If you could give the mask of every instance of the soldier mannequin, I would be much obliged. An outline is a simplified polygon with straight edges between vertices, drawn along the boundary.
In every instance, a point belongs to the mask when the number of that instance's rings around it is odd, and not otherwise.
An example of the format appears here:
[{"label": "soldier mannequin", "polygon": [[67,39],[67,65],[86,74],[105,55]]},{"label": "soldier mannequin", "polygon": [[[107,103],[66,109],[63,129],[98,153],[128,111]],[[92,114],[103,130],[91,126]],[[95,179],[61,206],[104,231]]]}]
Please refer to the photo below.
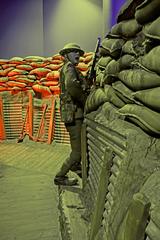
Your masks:
[{"label": "soldier mannequin", "polygon": [[[86,88],[86,82],[80,71],[77,70],[76,65],[78,65],[80,57],[85,53],[76,43],[70,43],[65,45],[63,49],[59,52],[64,58],[64,64],[61,70],[60,75],[61,96],[62,101],[60,101],[61,111],[61,115],[62,117],[62,110],[64,115],[70,118],[71,109],[73,109],[73,119],[68,120],[62,119],[64,121],[66,128],[69,133],[71,146],[71,150],[70,157],[66,159],[62,166],[60,170],[56,175],[53,182],[57,185],[75,185],[78,180],[74,178],[67,178],[67,174],[70,170],[76,172],[80,177],[81,171],[81,130],[83,119],[83,115],[85,102],[87,97]],[[62,107],[63,99],[68,99],[72,104],[65,105],[65,103]],[[64,108],[66,109],[61,110],[63,106],[68,106]],[[62,97],[65,96],[65,98]]]}]

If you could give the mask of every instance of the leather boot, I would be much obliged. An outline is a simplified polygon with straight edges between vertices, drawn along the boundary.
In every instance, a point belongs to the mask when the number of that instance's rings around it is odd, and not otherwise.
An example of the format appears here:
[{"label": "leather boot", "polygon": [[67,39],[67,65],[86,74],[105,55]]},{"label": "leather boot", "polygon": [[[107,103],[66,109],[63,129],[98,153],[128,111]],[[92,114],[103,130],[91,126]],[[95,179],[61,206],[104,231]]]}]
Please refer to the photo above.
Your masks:
[{"label": "leather boot", "polygon": [[69,178],[66,176],[56,176],[54,179],[54,184],[56,185],[60,185],[73,186],[78,184],[78,179],[74,178]]}]

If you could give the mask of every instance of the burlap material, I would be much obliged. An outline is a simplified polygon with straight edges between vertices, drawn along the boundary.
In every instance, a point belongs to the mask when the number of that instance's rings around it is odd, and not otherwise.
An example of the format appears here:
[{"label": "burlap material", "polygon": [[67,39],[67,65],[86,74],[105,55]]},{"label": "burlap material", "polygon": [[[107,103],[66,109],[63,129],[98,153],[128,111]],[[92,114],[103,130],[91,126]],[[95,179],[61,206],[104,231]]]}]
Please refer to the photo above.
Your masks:
[{"label": "burlap material", "polygon": [[139,23],[143,25],[144,24],[145,24],[154,20],[159,16],[160,8],[160,1],[158,0],[145,0],[144,2],[137,7],[135,14],[135,18]]},{"label": "burlap material", "polygon": [[120,114],[127,117],[129,119],[134,123],[135,123],[141,128],[149,134],[160,134],[160,120],[159,122],[160,117],[160,113],[155,112],[144,106],[140,106],[135,104],[126,104],[125,106],[118,110],[119,114]]},{"label": "burlap material", "polygon": [[117,58],[119,57],[121,53],[122,47],[125,43],[125,40],[121,38],[117,39],[119,38],[104,38],[101,44],[104,49],[106,49],[106,51],[108,54],[109,55],[113,58]]},{"label": "burlap material", "polygon": [[119,79],[129,88],[136,91],[155,87],[159,87],[160,85],[160,76],[153,72],[149,72],[142,69],[132,69],[128,70],[125,70],[121,71],[118,75]]},{"label": "burlap material", "polygon": [[135,19],[130,19],[132,20],[128,20],[120,22],[119,23],[114,25],[111,30],[111,33],[116,35],[116,34],[125,37],[123,38],[128,38],[135,37],[136,34],[141,31],[142,27],[140,24],[139,25]]},{"label": "burlap material", "polygon": [[134,93],[133,94],[134,98],[139,100],[140,101],[145,105],[154,110],[160,112],[160,87],[155,87],[157,88],[154,88],[138,91]]},{"label": "burlap material", "polygon": [[144,1],[145,0],[130,0],[126,1],[125,5],[124,3],[120,10],[117,16],[117,22],[122,22],[120,21],[128,20],[132,18],[134,18],[135,13],[136,9],[136,7]]},{"label": "burlap material", "polygon": [[160,40],[160,26],[159,28],[160,24],[160,18],[159,16],[156,20],[144,27],[143,31],[146,36],[150,38],[157,39],[155,40]]}]

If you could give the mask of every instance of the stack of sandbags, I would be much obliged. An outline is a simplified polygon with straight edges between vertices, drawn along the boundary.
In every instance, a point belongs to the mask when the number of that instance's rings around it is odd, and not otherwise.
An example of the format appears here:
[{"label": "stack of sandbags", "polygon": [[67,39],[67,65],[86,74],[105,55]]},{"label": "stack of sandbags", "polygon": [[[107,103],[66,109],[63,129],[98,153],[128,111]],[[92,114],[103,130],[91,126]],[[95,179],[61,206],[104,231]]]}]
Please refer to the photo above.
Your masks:
[{"label": "stack of sandbags", "polygon": [[[21,91],[33,90],[34,92],[39,94],[43,97],[50,95],[56,95],[60,93],[59,78],[60,70],[64,63],[64,58],[58,54],[47,58],[39,56],[28,56],[24,58],[20,57],[14,57],[8,60],[6,59],[0,59],[0,92],[5,91],[9,91],[13,94],[17,93]],[[80,58],[80,62],[77,67],[81,72],[85,77],[89,68],[89,64],[90,64],[92,60],[93,54],[91,51],[90,53],[86,53]]]},{"label": "stack of sandbags", "polygon": [[136,8],[135,14],[135,18],[138,23],[142,25],[142,31],[141,35],[144,38],[142,46],[139,38],[134,46],[132,43],[132,50],[136,52],[135,56],[136,60],[132,64],[132,68],[123,70],[119,72],[118,76],[122,83],[128,88],[132,91],[131,96],[137,101],[142,104],[141,105],[135,102],[127,103],[123,108],[119,109],[119,113],[125,116],[144,130],[150,134],[160,134],[160,93],[159,95],[160,87],[160,66],[159,62],[160,50],[160,32],[159,28],[160,20],[160,1],[156,0],[150,1],[151,0],[146,0]]}]

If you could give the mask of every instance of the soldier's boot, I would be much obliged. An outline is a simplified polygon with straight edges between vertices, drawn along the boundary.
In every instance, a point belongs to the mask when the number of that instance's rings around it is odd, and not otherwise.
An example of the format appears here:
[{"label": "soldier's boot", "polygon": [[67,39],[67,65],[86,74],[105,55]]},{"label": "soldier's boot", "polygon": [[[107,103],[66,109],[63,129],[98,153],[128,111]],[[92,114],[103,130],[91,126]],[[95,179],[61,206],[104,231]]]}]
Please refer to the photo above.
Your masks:
[{"label": "soldier's boot", "polygon": [[70,168],[71,171],[75,173],[81,178],[82,178],[82,175],[81,164],[78,163],[78,164],[71,165],[73,166]]},{"label": "soldier's boot", "polygon": [[66,176],[55,176],[54,180],[54,184],[56,185],[60,185],[73,186],[78,184],[78,179],[74,178],[69,178]]}]

